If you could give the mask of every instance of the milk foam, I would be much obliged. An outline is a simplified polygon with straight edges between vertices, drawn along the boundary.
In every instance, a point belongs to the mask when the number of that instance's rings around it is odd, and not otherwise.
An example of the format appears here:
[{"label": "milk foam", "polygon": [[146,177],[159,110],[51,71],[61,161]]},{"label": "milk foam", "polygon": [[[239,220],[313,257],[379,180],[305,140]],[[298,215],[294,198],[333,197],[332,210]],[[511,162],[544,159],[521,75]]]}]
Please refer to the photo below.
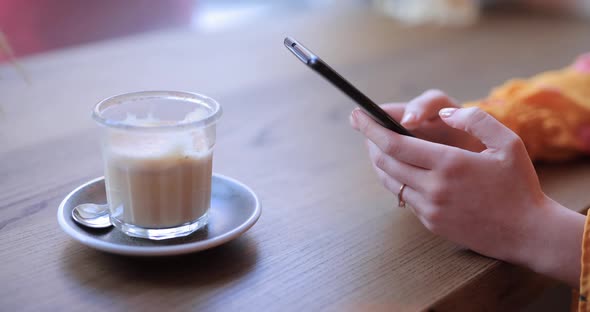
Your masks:
[{"label": "milk foam", "polygon": [[[210,144],[204,129],[194,129],[192,130],[169,132],[154,132],[138,133],[113,131],[108,139],[110,152],[114,156],[134,158],[136,160],[143,158],[148,159],[161,158],[175,156],[206,157],[210,152]],[[136,126],[156,126],[177,124],[167,121],[161,121],[149,114],[146,118],[140,119],[136,115],[128,113],[124,121],[125,124]],[[208,113],[202,109],[193,111],[187,114],[181,123],[196,121],[207,117]]]},{"label": "milk foam", "polygon": [[[205,131],[200,129],[173,131],[129,131],[111,130],[106,139],[105,156],[107,196],[111,210],[111,216],[122,222],[148,228],[161,228],[172,227],[194,221],[205,214],[209,208],[211,192],[212,158],[212,149]],[[124,123],[141,126],[156,126],[166,124],[150,116],[141,120],[133,115],[128,115]],[[188,113],[185,122],[203,119],[202,111]]]}]

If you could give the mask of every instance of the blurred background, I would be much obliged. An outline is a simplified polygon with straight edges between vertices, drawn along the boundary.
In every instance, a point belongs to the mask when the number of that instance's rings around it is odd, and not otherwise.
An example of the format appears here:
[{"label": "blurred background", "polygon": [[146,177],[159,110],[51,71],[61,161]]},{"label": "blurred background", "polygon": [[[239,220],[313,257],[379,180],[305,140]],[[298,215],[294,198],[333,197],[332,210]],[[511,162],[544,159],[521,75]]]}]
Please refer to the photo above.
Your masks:
[{"label": "blurred background", "polygon": [[[260,94],[271,98],[280,85],[288,86],[267,103],[284,102],[283,97],[296,97],[302,103],[334,102],[334,107],[324,104],[321,108],[334,119],[345,120],[351,107],[337,102],[348,100],[337,92],[327,93],[328,99],[321,96],[326,86],[320,77],[313,75],[284,49],[282,41],[285,36],[292,36],[308,46],[377,102],[405,101],[432,87],[443,89],[461,102],[484,97],[491,88],[513,77],[525,77],[550,69],[562,68],[572,62],[576,56],[589,50],[588,21],[590,14],[590,0],[241,0],[112,0],[90,1],[68,0],[0,0],[0,145],[5,150],[23,147],[45,138],[54,138],[94,127],[88,116],[88,107],[103,98],[132,90],[165,89],[195,90],[229,103],[262,104]],[[60,109],[69,111],[71,120],[57,128],[52,120],[60,117]],[[25,118],[42,130],[34,136],[27,135]],[[531,50],[544,52],[531,59]],[[249,116],[263,122],[263,116]],[[71,93],[73,87],[84,92]],[[243,100],[249,93],[257,96]],[[451,72],[457,79],[447,79]]]},{"label": "blurred background", "polygon": [[12,56],[16,58],[56,49],[145,32],[175,28],[195,29],[201,32],[213,32],[233,29],[266,19],[286,16],[293,17],[311,12],[328,12],[354,10],[375,10],[404,24],[414,26],[427,24],[451,27],[463,27],[477,23],[478,19],[482,12],[498,10],[511,10],[526,14],[533,12],[544,14],[564,14],[581,19],[590,15],[590,0],[370,0],[277,0],[273,1],[251,0],[244,1],[220,0],[170,0],[166,1],[144,0],[112,0],[90,1],[66,0],[0,0],[0,31],[3,35],[0,39],[3,48],[0,54],[0,62],[5,61]]},{"label": "blurred background", "polygon": [[[108,96],[132,90],[159,89],[197,90],[227,103],[250,105],[261,113],[241,117],[252,122],[267,123],[269,128],[298,129],[297,116],[288,119],[280,115],[280,123],[261,114],[272,111],[272,104],[296,97],[288,105],[304,105],[318,112],[318,119],[345,121],[353,105],[340,105],[346,99],[337,92],[325,96],[326,85],[310,73],[285,51],[281,44],[284,34],[292,34],[310,46],[362,89],[380,102],[410,98],[431,87],[443,88],[461,99],[472,99],[485,95],[491,87],[511,77],[525,76],[566,65],[578,54],[589,50],[590,40],[567,39],[568,34],[584,34],[588,25],[573,20],[590,18],[590,0],[234,0],[103,0],[91,1],[69,0],[0,0],[0,64],[15,60],[22,65],[21,76],[31,78],[28,84],[16,78],[12,66],[0,66],[0,145],[4,150],[26,148],[44,140],[50,142],[95,127],[89,117],[89,106]],[[570,299],[569,289],[562,287],[547,291],[547,300],[535,304],[529,311],[565,311]],[[145,33],[156,33],[151,37],[138,38],[109,46],[93,45],[62,59],[52,52]],[[218,160],[235,156],[221,144]],[[541,61],[534,62],[530,51],[542,51]],[[343,49],[350,37],[356,38],[354,49]],[[89,172],[98,168],[98,157],[87,165]],[[256,45],[256,49],[236,49],[235,44]],[[68,111],[68,121],[55,124],[54,120],[63,121],[60,111]],[[345,14],[352,11],[371,11],[371,14]],[[273,139],[272,134],[260,138],[261,143]],[[37,131],[30,136],[30,124],[35,124]],[[70,92],[73,85],[85,92]],[[459,79],[448,79],[448,73],[455,74]],[[238,126],[226,125],[228,133]],[[46,52],[44,61],[35,56]],[[334,134],[340,133],[341,128],[333,127]],[[324,101],[319,109],[313,104]],[[357,18],[353,24],[345,18]],[[255,56],[244,53],[256,50]],[[479,53],[470,53],[477,46]],[[511,56],[497,58],[496,54]],[[570,46],[564,54],[564,45]]]}]

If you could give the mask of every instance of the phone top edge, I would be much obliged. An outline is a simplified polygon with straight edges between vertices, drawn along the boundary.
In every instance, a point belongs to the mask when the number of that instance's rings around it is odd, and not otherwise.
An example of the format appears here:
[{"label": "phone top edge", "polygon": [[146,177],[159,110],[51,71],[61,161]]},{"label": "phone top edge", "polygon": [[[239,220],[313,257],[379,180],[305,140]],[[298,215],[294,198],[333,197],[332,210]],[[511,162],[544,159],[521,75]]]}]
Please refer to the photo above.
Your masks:
[{"label": "phone top edge", "polygon": [[294,39],[290,37],[286,37],[284,40],[284,45],[299,59],[306,64],[312,64],[317,61],[318,57]]},{"label": "phone top edge", "polygon": [[338,89],[350,97],[361,108],[370,116],[382,126],[390,130],[403,135],[414,137],[415,136],[397,122],[370,99],[327,64],[305,47],[291,37],[285,37],[284,44],[291,52],[305,64],[322,76]]}]

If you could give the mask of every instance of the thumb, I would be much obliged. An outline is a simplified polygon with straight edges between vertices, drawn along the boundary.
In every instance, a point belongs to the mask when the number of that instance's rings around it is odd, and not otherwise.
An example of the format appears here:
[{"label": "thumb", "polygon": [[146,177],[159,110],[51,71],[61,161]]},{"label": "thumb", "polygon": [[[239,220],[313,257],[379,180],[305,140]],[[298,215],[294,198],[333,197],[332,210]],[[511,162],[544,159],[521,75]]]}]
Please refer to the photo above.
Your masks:
[{"label": "thumb", "polygon": [[438,119],[438,111],[443,108],[448,107],[457,107],[457,104],[442,91],[432,89],[426,91],[419,96],[408,102],[405,109],[404,116],[401,121],[402,125],[410,129],[415,129],[422,123],[426,121],[430,121],[436,118]]},{"label": "thumb", "polygon": [[439,111],[442,120],[448,125],[453,128],[464,131],[478,139],[489,149],[500,150],[509,144],[520,141],[520,138],[512,131],[486,112],[476,107],[471,107],[467,108],[444,108]]}]

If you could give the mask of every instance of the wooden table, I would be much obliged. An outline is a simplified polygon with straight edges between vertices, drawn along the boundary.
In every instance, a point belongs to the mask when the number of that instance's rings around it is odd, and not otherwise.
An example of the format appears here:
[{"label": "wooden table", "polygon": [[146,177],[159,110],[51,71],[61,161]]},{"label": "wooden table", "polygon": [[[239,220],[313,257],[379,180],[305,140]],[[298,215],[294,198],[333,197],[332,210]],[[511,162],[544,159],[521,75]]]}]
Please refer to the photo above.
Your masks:
[{"label": "wooden table", "polygon": [[[428,232],[408,210],[397,209],[393,195],[383,190],[370,168],[361,137],[348,127],[348,115],[354,104],[297,61],[282,45],[283,36],[293,34],[379,102],[407,100],[430,87],[442,88],[462,101],[486,95],[489,88],[507,79],[566,65],[579,53],[589,50],[588,21],[492,14],[470,29],[402,28],[390,19],[362,10],[353,12],[280,16],[229,31],[215,32],[181,29],[152,33],[77,47],[21,60],[33,83],[27,86],[7,64],[0,67],[0,302],[3,310],[82,310],[87,311],[156,309],[195,310],[400,310],[471,310],[476,304],[501,309],[520,307],[552,281],[526,271],[467,251]],[[200,92],[218,99],[226,111],[219,126],[214,170],[241,180],[257,192],[263,204],[262,218],[245,236],[218,248],[187,256],[158,259],[142,259],[109,255],[78,244],[59,229],[55,213],[62,198],[76,186],[103,173],[95,127],[88,114],[96,101],[118,93],[146,89],[176,89]],[[568,207],[580,211],[590,203],[590,163],[586,161],[538,168],[546,192]]]}]

